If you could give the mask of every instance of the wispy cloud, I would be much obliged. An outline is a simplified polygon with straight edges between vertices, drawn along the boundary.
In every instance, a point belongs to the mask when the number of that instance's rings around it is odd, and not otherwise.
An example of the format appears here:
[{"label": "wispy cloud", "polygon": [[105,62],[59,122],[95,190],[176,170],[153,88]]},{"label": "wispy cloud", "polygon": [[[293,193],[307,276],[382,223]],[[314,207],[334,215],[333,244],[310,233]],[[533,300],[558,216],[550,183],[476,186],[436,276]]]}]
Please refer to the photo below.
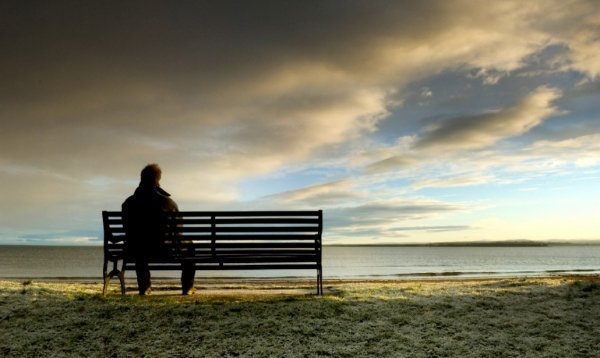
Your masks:
[{"label": "wispy cloud", "polygon": [[334,227],[379,226],[384,225],[388,227],[409,221],[416,220],[465,209],[463,206],[459,205],[430,200],[415,200],[411,201],[389,200],[391,201],[374,202],[354,207],[349,207],[329,210],[329,215],[328,224]]},{"label": "wispy cloud", "polygon": [[557,108],[553,107],[552,102],[560,97],[560,91],[554,88],[540,87],[528,95],[516,106],[492,111],[476,115],[452,118],[444,120],[429,126],[424,134],[416,143],[416,148],[441,148],[445,151],[449,148],[457,148],[461,149],[480,148],[496,144],[498,141],[520,135],[540,124],[547,118],[560,112]]},{"label": "wispy cloud", "polygon": [[301,205],[323,207],[321,206],[332,207],[343,205],[347,205],[347,203],[367,198],[367,193],[361,193],[358,189],[353,181],[346,179],[302,188],[268,196],[264,199],[277,202],[280,201],[284,203],[292,203],[295,205]]},{"label": "wispy cloud", "polygon": [[472,176],[462,177],[458,177],[442,178],[419,180],[412,184],[412,187],[416,189],[420,189],[432,187],[456,187],[469,186],[483,184],[488,183],[494,179],[492,176]]}]

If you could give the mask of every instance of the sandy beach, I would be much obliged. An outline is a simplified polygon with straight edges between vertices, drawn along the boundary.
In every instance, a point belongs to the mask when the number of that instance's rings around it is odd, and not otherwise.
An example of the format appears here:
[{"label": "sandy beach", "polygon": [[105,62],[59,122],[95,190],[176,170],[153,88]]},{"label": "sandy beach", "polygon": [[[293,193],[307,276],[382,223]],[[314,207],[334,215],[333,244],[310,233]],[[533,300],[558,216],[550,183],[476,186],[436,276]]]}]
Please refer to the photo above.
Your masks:
[{"label": "sandy beach", "polygon": [[506,278],[467,280],[362,281],[358,280],[325,280],[325,296],[314,296],[314,281],[250,280],[212,280],[198,283],[198,290],[194,296],[180,296],[177,280],[155,280],[152,296],[140,297],[135,294],[134,280],[128,280],[128,295],[120,296],[116,282],[104,297],[100,280],[0,280],[0,355],[7,357],[70,356],[115,357],[318,357],[322,356],[345,357],[371,356],[392,357],[600,357],[600,276],[562,277],[541,278]]}]

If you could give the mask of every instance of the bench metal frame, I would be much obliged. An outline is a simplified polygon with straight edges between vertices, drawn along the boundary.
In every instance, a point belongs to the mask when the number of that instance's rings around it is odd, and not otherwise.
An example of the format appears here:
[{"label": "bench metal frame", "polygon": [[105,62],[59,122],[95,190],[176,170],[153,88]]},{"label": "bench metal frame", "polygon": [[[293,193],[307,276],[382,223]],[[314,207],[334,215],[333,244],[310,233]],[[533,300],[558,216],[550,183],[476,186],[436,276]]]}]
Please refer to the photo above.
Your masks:
[{"label": "bench metal frame", "polygon": [[[149,270],[181,270],[181,262],[192,263],[197,271],[206,270],[254,270],[277,269],[315,269],[317,273],[316,287],[318,296],[323,294],[322,245],[323,218],[322,210],[317,211],[190,211],[165,213],[171,231],[165,239],[170,241],[173,248],[172,253],[162,258],[149,261]],[[123,224],[122,211],[102,211],[104,234],[103,295],[113,277],[119,277],[122,294],[125,294],[125,271],[135,269],[135,261],[126,249],[127,238]],[[193,255],[178,255],[176,247],[193,247]],[[107,270],[112,264],[112,270]]]}]

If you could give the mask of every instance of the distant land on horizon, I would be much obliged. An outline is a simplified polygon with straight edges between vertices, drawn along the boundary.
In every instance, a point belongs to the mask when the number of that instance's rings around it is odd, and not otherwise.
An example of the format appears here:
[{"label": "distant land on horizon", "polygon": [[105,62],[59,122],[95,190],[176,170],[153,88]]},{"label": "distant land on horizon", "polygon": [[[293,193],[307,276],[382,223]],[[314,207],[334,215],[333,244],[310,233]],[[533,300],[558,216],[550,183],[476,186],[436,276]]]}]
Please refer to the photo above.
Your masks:
[{"label": "distant land on horizon", "polygon": [[[330,247],[537,247],[560,246],[575,246],[600,245],[600,239],[595,240],[548,240],[544,241],[524,240],[488,241],[461,241],[441,242],[419,243],[381,243],[335,244],[331,244],[323,243],[323,246]],[[24,244],[16,244],[0,244],[0,247],[4,246],[55,247],[100,247],[104,246],[100,243],[96,245],[46,245]]]},{"label": "distant land on horizon", "polygon": [[346,247],[363,247],[367,246],[382,247],[535,247],[558,246],[572,246],[595,245],[600,245],[600,240],[571,240],[573,241],[561,240],[533,241],[534,240],[508,240],[506,241],[461,241],[445,242],[423,243],[389,243],[367,244],[323,244],[323,246]]}]

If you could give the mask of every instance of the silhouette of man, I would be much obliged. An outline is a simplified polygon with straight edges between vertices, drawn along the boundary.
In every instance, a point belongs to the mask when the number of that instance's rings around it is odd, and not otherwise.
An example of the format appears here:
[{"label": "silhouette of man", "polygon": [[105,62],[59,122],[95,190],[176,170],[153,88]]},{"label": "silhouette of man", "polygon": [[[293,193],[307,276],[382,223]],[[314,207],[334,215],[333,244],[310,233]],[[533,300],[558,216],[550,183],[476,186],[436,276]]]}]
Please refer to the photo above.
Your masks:
[{"label": "silhouette of man", "polygon": [[[176,202],[170,198],[170,194],[161,188],[159,184],[162,172],[158,164],[148,164],[141,172],[141,181],[133,195],[126,199],[122,206],[124,225],[128,240],[128,249],[136,263],[136,272],[139,292],[140,296],[151,293],[151,278],[148,266],[148,261],[154,258],[158,259],[171,257],[177,253],[172,246],[172,241],[168,240],[168,235],[173,233],[169,228],[165,212],[179,212]],[[182,264],[181,284],[184,296],[188,294],[193,290],[195,272],[193,264]]]}]

